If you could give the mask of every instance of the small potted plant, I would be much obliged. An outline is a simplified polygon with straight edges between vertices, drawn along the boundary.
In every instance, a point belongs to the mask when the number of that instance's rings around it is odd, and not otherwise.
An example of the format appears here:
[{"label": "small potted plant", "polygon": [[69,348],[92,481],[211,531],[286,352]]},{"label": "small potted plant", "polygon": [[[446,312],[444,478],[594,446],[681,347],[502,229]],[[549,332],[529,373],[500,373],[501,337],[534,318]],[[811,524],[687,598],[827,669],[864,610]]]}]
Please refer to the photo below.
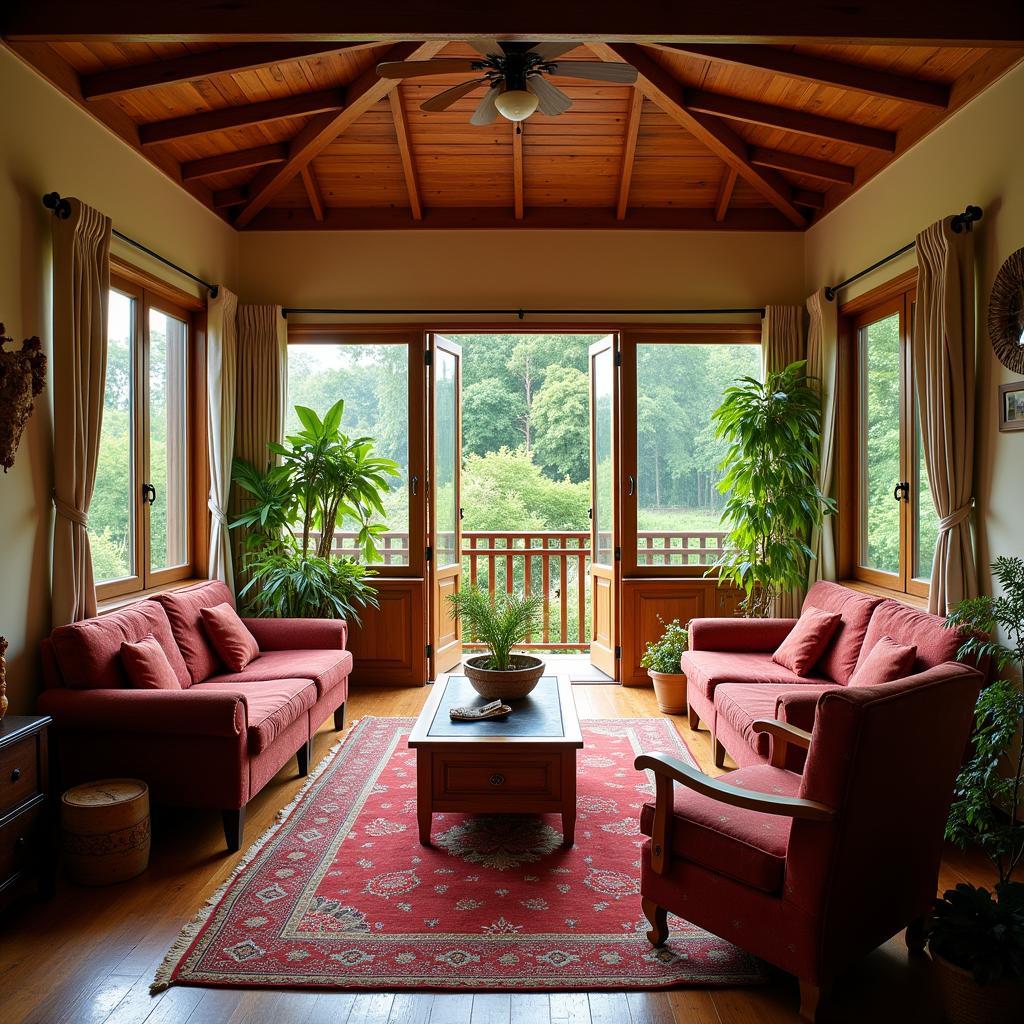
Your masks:
[{"label": "small potted plant", "polygon": [[[960,771],[945,837],[960,848],[979,847],[994,861],[998,880],[991,890],[963,883],[943,894],[928,925],[929,947],[937,969],[949,1020],[954,1024],[1007,1024],[1024,1020],[1024,882],[1014,879],[1024,865],[1024,750],[1020,733],[1024,720],[1024,696],[1018,683],[1004,676],[989,684],[977,699],[971,757]],[[1003,595],[996,597],[983,596],[961,602],[947,618],[947,624],[970,635],[958,653],[959,659],[989,657],[997,674],[1024,670],[1024,559],[1000,557],[991,566]],[[1010,641],[1007,647],[992,639],[997,630]]]},{"label": "small potted plant", "polygon": [[641,660],[641,666],[647,669],[652,680],[659,709],[666,714],[684,714],[687,710],[687,680],[680,667],[680,657],[688,648],[688,634],[677,618],[667,625],[659,614],[659,620],[665,628],[661,637],[648,645]]},{"label": "small potted plant", "polygon": [[497,594],[493,601],[486,592],[477,587],[468,587],[448,598],[453,613],[474,641],[484,643],[488,653],[466,658],[462,667],[475,690],[488,700],[515,700],[526,696],[532,691],[543,674],[544,664],[540,658],[512,653],[512,647],[522,643],[536,626],[543,604],[540,595]]}]

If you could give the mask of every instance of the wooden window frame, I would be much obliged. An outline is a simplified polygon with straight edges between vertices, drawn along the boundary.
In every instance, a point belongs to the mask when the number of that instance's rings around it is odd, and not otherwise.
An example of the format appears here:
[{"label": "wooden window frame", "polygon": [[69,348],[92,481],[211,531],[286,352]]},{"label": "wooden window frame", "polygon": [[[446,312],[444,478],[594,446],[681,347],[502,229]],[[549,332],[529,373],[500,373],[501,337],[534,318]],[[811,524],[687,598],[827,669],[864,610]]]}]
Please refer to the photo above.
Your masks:
[{"label": "wooden window frame", "polygon": [[[111,257],[110,287],[133,300],[131,491],[134,521],[132,537],[134,572],[127,577],[96,583],[97,602],[106,603],[144,595],[193,578],[205,571],[208,528],[205,499],[208,488],[205,354],[206,330],[205,303],[116,257]],[[185,473],[186,561],[181,565],[159,570],[150,570],[150,506],[141,501],[141,490],[149,470],[149,311],[158,310],[187,324],[187,361],[185,381]]]},{"label": "wooden window frame", "polygon": [[[916,300],[917,270],[913,269],[839,307],[839,344],[840,364],[838,513],[837,518],[839,575],[896,596],[928,599],[930,581],[914,576],[919,504],[918,480],[919,438],[917,427],[917,397],[914,382],[911,337],[913,307]],[[899,571],[893,574],[862,565],[864,504],[862,464],[863,449],[862,400],[863,376],[860,337],[862,328],[896,312],[900,315],[899,391],[900,480],[911,482],[911,501],[900,501]]]}]

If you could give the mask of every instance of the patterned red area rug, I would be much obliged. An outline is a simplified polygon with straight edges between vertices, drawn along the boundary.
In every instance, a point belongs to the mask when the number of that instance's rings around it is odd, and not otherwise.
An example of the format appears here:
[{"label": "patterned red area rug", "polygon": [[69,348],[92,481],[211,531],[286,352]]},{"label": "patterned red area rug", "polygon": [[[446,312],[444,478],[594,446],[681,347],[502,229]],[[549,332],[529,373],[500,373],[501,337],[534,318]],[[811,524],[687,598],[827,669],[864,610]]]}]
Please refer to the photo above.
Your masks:
[{"label": "patterned red area rug", "polygon": [[563,849],[559,817],[435,815],[432,848],[419,845],[415,815],[416,755],[405,745],[413,719],[368,718],[355,725],[346,741],[332,751],[276,825],[251,848],[234,875],[179,937],[157,974],[154,992],[173,984],[395,990],[628,990],[690,985],[738,985],[763,980],[758,962],[726,942],[671,916],[671,939],[658,951],[647,943],[639,893],[640,855],[639,810],[654,790],[650,778],[634,770],[633,757],[641,750],[663,750],[695,763],[670,722],[658,719],[607,719],[582,722],[585,747],[578,755],[578,817],[575,847]]}]

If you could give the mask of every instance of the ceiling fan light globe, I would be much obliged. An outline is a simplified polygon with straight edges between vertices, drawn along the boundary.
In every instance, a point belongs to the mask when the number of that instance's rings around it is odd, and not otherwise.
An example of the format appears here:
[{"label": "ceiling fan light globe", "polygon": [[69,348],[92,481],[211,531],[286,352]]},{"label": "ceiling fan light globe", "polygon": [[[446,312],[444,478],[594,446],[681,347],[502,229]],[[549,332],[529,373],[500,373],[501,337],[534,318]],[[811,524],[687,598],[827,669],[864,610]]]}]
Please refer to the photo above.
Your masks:
[{"label": "ceiling fan light globe", "polygon": [[525,90],[515,89],[509,89],[499,94],[495,100],[495,105],[502,116],[511,121],[516,122],[523,121],[536,111],[538,104],[538,97],[532,93]]}]

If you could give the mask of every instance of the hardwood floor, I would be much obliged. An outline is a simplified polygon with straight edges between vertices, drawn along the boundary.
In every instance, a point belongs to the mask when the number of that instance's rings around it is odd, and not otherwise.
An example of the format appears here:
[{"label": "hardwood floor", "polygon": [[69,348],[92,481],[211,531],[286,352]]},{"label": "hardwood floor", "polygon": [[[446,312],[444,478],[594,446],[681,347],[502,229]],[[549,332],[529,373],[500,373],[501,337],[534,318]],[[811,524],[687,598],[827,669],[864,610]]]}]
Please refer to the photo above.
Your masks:
[{"label": "hardwood floor", "polygon": [[[278,992],[174,987],[152,998],[147,990],[156,968],[181,928],[230,872],[240,856],[225,854],[220,814],[163,810],[155,815],[151,868],[136,880],[111,888],[87,889],[60,880],[55,898],[45,904],[23,903],[6,911],[0,926],[0,1020],[7,1024],[295,1024],[729,1024],[792,1024],[798,1020],[796,981],[778,973],[763,988],[695,989],[651,993],[483,994],[426,994]],[[899,935],[848,972],[818,1015],[821,1021],[930,1024],[941,1022],[927,959],[909,959]],[[574,688],[580,718],[658,716],[651,690],[585,684]],[[424,689],[361,689],[351,693],[347,721],[367,716],[415,716],[430,691]],[[301,786],[293,762],[249,805],[244,844],[254,843]],[[939,885],[986,880],[982,863],[949,850]],[[691,734],[682,715],[673,720],[705,770],[714,772],[708,733]],[[338,737],[326,724],[314,743],[317,763]]]}]

